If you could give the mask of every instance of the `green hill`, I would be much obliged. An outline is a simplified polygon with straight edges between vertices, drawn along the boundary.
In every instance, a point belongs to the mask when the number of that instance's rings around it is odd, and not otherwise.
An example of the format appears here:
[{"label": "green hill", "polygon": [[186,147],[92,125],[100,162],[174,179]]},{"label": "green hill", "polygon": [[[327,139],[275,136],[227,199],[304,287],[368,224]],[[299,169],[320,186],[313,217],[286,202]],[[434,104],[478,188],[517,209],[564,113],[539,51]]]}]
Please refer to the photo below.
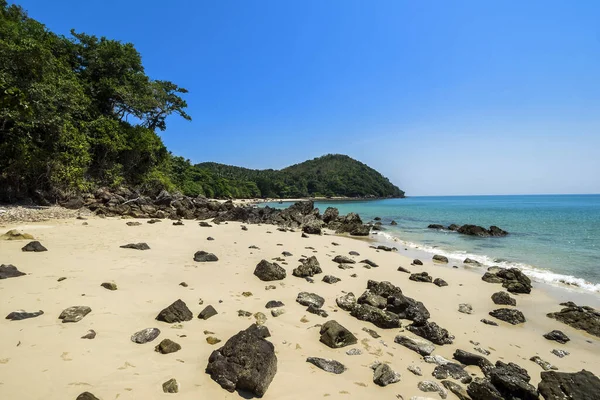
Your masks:
[{"label": "green hill", "polygon": [[[334,155],[330,154],[310,160],[279,170],[255,170],[215,163],[203,163],[197,164],[192,168],[198,172],[203,171],[206,175],[210,175],[217,179],[224,179],[232,182],[243,183],[243,187],[258,190],[258,197],[267,197],[286,198],[315,196],[320,197],[330,196],[335,197],[403,197],[405,193],[378,172],[365,164],[344,155]],[[230,197],[238,197],[232,193]]]}]

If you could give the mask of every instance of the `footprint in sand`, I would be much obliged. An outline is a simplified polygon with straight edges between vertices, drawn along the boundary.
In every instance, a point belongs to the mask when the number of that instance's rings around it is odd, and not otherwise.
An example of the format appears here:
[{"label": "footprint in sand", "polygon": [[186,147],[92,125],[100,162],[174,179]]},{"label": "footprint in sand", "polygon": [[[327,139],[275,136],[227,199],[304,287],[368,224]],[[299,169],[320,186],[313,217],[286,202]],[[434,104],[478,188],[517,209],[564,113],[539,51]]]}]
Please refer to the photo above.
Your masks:
[{"label": "footprint in sand", "polygon": [[7,364],[10,360],[10,358],[3,358],[5,359],[0,359],[0,364]]},{"label": "footprint in sand", "polygon": [[61,356],[61,357],[63,360],[64,361],[72,361],[72,358],[69,358],[68,355],[70,353],[66,352],[63,352]]},{"label": "footprint in sand", "polygon": [[119,370],[123,370],[129,368],[129,367],[134,368],[135,368],[135,365],[131,364],[130,363],[126,361],[124,365],[123,366],[118,368]]}]

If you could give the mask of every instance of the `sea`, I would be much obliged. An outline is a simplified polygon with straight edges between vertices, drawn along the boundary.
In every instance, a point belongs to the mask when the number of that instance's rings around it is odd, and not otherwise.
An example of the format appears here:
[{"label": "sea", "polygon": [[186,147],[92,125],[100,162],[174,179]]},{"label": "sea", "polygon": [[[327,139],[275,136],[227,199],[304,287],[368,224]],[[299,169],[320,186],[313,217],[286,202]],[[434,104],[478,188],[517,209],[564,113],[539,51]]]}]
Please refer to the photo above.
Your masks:
[{"label": "sea", "polygon": [[[381,218],[383,230],[372,235],[377,241],[413,249],[430,254],[439,254],[447,256],[452,264],[463,266],[462,262],[467,258],[477,260],[485,266],[516,267],[521,269],[535,281],[563,287],[575,288],[589,293],[600,294],[600,195],[508,195],[504,196],[457,196],[409,197],[402,199],[335,201],[314,202],[322,214],[327,207],[337,207],[341,214],[357,212],[365,223],[372,221],[377,217]],[[483,238],[464,235],[452,231],[429,229],[430,224],[451,225],[473,224],[487,227],[495,225],[509,232],[508,236]],[[290,203],[268,203],[267,205],[280,208],[290,206]],[[398,225],[390,225],[393,220]]]}]

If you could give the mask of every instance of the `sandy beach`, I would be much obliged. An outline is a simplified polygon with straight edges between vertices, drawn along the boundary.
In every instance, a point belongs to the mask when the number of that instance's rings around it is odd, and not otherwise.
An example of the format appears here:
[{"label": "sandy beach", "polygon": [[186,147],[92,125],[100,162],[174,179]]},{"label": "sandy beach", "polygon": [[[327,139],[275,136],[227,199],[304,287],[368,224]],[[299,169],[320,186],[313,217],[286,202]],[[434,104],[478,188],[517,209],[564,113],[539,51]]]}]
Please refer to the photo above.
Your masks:
[{"label": "sandy beach", "polygon": [[[434,353],[451,360],[456,348],[476,353],[475,346],[487,350],[489,361],[513,362],[527,369],[535,387],[540,380],[541,367],[528,359],[536,355],[556,366],[560,372],[574,372],[585,369],[600,376],[600,339],[545,316],[560,309],[558,296],[570,301],[569,292],[549,293],[535,285],[530,295],[512,295],[528,321],[516,326],[492,318],[487,312],[504,306],[495,305],[489,297],[503,287],[481,281],[482,270],[476,273],[423,259],[424,266],[411,266],[413,255],[401,248],[397,253],[370,249],[370,241],[332,235],[302,237],[300,232],[281,232],[271,225],[249,225],[246,232],[235,221],[203,228],[195,220],[183,220],[184,226],[175,226],[168,220],[153,224],[138,218],[139,226],[126,226],[130,219],[92,217],[87,220],[69,219],[1,226],[1,234],[13,228],[31,234],[49,250],[39,253],[20,251],[28,241],[0,241],[0,264],[12,264],[28,275],[0,281],[0,316],[17,310],[44,311],[42,316],[20,321],[0,320],[0,399],[73,399],[86,390],[101,399],[239,399],[241,394],[224,391],[205,371],[209,356],[231,336],[255,323],[255,316],[240,317],[237,310],[265,313],[278,361],[277,373],[263,399],[310,399],[314,398],[391,399],[419,396],[440,399],[440,394],[421,392],[416,385],[423,380],[438,381],[431,374],[436,365],[425,362],[419,354],[393,342],[398,333],[416,337],[403,327],[411,321],[402,321],[402,328],[383,329],[355,318],[336,305],[336,297],[351,291],[358,297],[366,290],[368,280],[388,281],[401,288],[405,295],[425,303],[434,321],[455,336],[454,343],[436,347]],[[334,319],[358,337],[358,344],[334,350],[319,342],[319,325]],[[195,315],[193,320],[179,324],[169,324],[155,320],[158,312],[181,298]],[[265,283],[252,274],[261,259],[286,258],[278,263],[288,271],[286,279]],[[316,255],[324,273],[314,276],[314,283],[291,275],[299,263],[297,259]],[[295,300],[299,292],[313,292],[325,298],[324,310],[330,315],[326,318],[311,314]],[[371,363],[383,362],[402,375],[400,382],[381,387],[374,383]],[[342,375],[330,374],[306,362],[309,356],[336,359],[348,368]],[[63,323],[57,317],[70,306],[88,306],[93,310],[78,323]],[[408,280],[410,275],[396,270],[400,265],[415,273],[424,271],[449,283],[444,287]],[[380,266],[366,270],[358,262],[353,269],[341,270],[332,258],[342,254],[358,261],[368,258]],[[161,329],[160,336],[151,343],[135,344],[129,339],[134,332],[153,327]],[[181,344],[181,351],[164,355],[154,351],[156,344],[167,338]],[[557,328],[572,339],[566,345],[545,339],[542,335]],[[201,250],[216,254],[220,261],[207,263],[193,262],[194,253]],[[283,301],[285,313],[275,318],[264,305],[271,300]],[[179,394],[163,394],[162,384],[173,377],[180,383]],[[209,304],[219,313],[206,321],[195,317]],[[123,249],[121,245],[146,241],[151,250]],[[333,285],[320,281],[324,275],[334,275],[342,280]],[[457,311],[461,302],[473,305],[472,315]],[[554,349],[565,349],[571,354],[561,359],[550,352]],[[423,376],[417,376],[406,369],[413,364],[421,368]],[[112,291],[100,286],[104,282],[115,282],[119,290]],[[479,367],[469,366],[465,369],[475,376],[483,376]],[[80,339],[91,329],[98,333],[94,340]],[[206,336],[218,337],[223,342],[213,345],[207,343]],[[482,317],[498,322],[498,327],[480,323]],[[362,328],[373,329],[382,337],[375,339]],[[361,349],[361,355],[346,355],[350,348]],[[350,251],[357,251],[361,256],[349,256]],[[276,289],[265,290],[268,285],[275,285]],[[293,253],[283,258],[282,251]]]}]

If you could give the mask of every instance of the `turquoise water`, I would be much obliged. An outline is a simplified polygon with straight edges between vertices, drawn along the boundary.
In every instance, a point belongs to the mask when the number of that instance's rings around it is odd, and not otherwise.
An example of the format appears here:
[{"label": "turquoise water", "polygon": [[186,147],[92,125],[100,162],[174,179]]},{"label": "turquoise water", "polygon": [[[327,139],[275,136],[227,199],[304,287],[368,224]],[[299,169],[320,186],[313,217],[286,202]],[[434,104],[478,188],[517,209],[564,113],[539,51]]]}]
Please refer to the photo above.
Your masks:
[{"label": "turquoise water", "polygon": [[[380,216],[385,229],[376,236],[383,240],[399,240],[406,246],[414,247],[430,253],[444,254],[457,264],[468,257],[488,265],[517,266],[536,280],[560,285],[564,282],[576,285],[586,290],[600,292],[600,195],[525,195],[521,196],[468,196],[426,197],[365,201],[329,201],[315,203],[323,213],[328,206],[338,207],[341,214],[357,212],[365,222]],[[474,224],[484,226],[496,225],[510,233],[506,238],[481,238],[462,235],[454,232],[431,230],[426,227],[433,223],[446,226],[450,224]],[[392,220],[397,222],[398,226],[389,226]]]}]

